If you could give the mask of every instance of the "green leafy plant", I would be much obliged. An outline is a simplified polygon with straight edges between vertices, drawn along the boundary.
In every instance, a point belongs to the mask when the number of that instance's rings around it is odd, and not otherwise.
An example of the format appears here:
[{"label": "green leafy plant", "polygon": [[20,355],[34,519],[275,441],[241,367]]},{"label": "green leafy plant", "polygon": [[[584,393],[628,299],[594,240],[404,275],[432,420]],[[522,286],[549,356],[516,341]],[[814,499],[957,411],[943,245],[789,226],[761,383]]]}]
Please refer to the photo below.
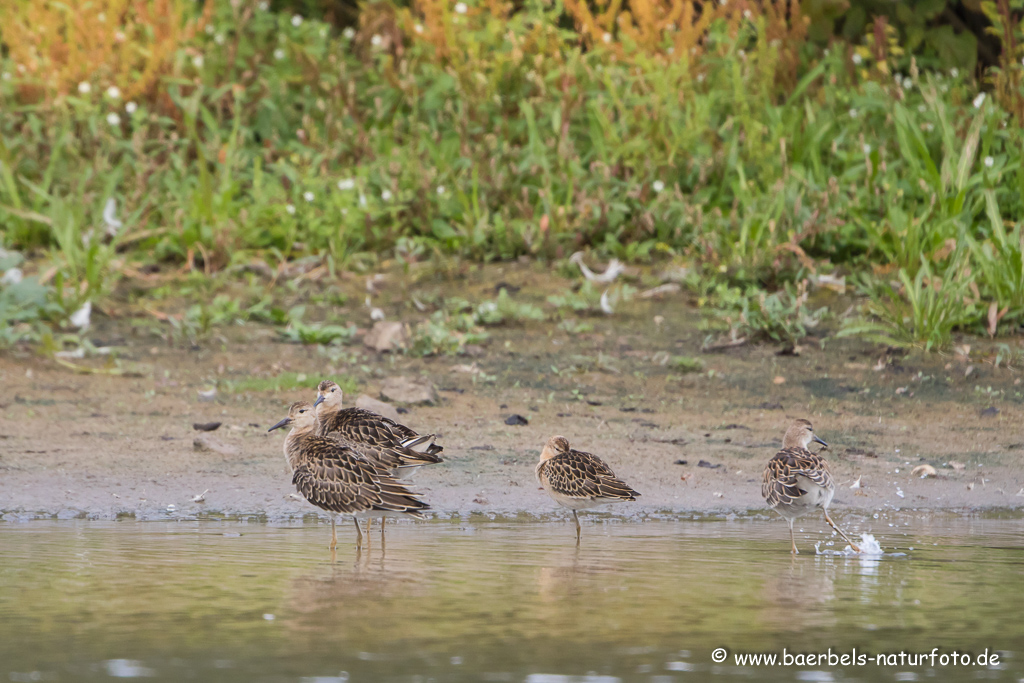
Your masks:
[{"label": "green leafy plant", "polygon": [[944,349],[951,345],[953,330],[962,329],[979,322],[979,311],[975,301],[971,298],[971,280],[965,255],[959,254],[947,269],[945,278],[934,275],[928,262],[923,259],[916,275],[911,277],[904,268],[898,272],[899,282],[892,284],[874,283],[868,292],[870,300],[864,307],[865,317],[848,324],[839,332],[838,336],[858,335],[893,346],[916,347],[927,351]]}]

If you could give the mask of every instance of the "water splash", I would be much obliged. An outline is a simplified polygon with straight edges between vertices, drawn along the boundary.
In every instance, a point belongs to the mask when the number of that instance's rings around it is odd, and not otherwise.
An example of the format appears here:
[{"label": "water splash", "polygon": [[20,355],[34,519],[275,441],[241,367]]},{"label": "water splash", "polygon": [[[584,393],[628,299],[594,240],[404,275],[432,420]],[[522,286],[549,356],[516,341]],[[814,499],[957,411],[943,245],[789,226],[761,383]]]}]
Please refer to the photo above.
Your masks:
[{"label": "water splash", "polygon": [[843,550],[820,549],[821,541],[815,544],[816,555],[849,556],[882,556],[884,552],[879,543],[872,534],[866,533],[862,533],[859,545],[860,549],[859,553],[848,544]]}]

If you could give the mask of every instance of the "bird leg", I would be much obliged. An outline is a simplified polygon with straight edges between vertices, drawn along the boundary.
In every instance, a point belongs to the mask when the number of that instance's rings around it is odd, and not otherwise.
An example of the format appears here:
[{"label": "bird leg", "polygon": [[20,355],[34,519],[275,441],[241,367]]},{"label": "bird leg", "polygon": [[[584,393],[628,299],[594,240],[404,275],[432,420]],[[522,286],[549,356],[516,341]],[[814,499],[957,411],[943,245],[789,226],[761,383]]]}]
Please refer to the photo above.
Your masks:
[{"label": "bird leg", "polygon": [[576,528],[577,546],[580,544],[581,536],[581,528],[576,510],[573,510],[573,514]]},{"label": "bird leg", "polygon": [[791,536],[791,543],[792,549],[791,551],[793,555],[800,554],[795,543],[795,538],[793,526],[794,520],[792,519],[787,519]]},{"label": "bird leg", "polygon": [[381,517],[381,544],[383,548],[385,541],[385,535],[386,517]]},{"label": "bird leg", "polygon": [[330,549],[333,553],[335,550],[337,545],[336,526],[336,518],[332,515],[332,539],[330,545]]},{"label": "bird leg", "polygon": [[846,540],[855,552],[860,553],[861,549],[837,526],[829,516],[826,509],[823,509],[824,515],[827,522],[842,538]]},{"label": "bird leg", "polygon": [[362,533],[360,527],[360,523],[357,517],[353,516],[354,521],[357,534],[357,548],[361,549],[362,545]]}]

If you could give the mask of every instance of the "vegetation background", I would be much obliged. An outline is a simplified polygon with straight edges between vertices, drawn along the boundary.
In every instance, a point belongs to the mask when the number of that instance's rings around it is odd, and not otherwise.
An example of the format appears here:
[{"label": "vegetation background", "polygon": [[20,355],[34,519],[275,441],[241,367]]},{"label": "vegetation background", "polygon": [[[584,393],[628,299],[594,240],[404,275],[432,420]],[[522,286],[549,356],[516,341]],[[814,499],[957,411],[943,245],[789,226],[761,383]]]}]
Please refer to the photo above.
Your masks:
[{"label": "vegetation background", "polygon": [[[719,333],[797,341],[822,320],[833,319],[839,333],[925,349],[946,349],[957,333],[1012,336],[1024,321],[1024,128],[1024,0],[981,2],[846,0],[425,0],[371,2],[231,0],[7,0],[0,12],[0,346],[31,345],[45,353],[96,351],[82,333],[93,314],[128,319],[170,339],[193,340],[217,325],[254,320],[279,325],[290,340],[314,343],[345,342],[355,331],[346,321],[306,310],[332,301],[331,279],[342,273],[526,258],[580,277],[569,255],[581,250],[675,276]],[[432,312],[414,331],[412,353],[450,353],[485,335],[486,325],[600,310],[601,287],[586,282],[540,306],[511,300],[426,302]],[[855,294],[855,307],[842,316],[811,304],[816,287]],[[619,283],[611,298],[628,300],[634,288]]]}]

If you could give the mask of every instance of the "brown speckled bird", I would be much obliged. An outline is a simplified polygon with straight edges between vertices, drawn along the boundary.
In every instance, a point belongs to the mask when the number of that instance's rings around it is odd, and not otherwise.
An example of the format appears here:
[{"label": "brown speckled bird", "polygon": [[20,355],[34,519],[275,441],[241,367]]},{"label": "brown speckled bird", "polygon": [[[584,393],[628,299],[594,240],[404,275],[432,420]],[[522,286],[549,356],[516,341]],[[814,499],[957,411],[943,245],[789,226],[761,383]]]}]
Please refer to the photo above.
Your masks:
[{"label": "brown speckled bird", "polygon": [[552,436],[543,449],[536,470],[537,479],[551,498],[561,505],[572,510],[576,527],[577,543],[580,544],[581,532],[577,511],[608,503],[623,501],[634,501],[640,494],[626,484],[596,455],[571,449],[568,440],[562,436]]},{"label": "brown speckled bird", "polygon": [[823,511],[827,523],[859,553],[859,548],[829,517],[827,509],[834,495],[835,487],[827,462],[820,456],[809,451],[807,447],[813,440],[828,449],[828,444],[813,433],[813,427],[807,419],[796,419],[785,433],[782,449],[768,462],[763,475],[762,494],[769,506],[788,521],[791,536],[792,554],[798,554],[793,527],[794,520],[820,507]]},{"label": "brown speckled bird", "polygon": [[[403,484],[395,480],[387,470],[365,458],[353,449],[331,439],[317,436],[315,410],[309,402],[297,402],[291,406],[288,416],[273,426],[269,431],[288,426],[292,427],[284,443],[284,453],[293,473],[292,481],[299,492],[312,504],[329,512],[353,515],[356,523],[357,545],[361,546],[362,534],[359,528],[359,518],[375,516],[403,516],[423,520],[423,511],[429,509],[429,505],[420,500]],[[335,550],[337,543],[335,519],[332,515],[332,538],[330,549]]]},{"label": "brown speckled bird", "polygon": [[421,465],[440,463],[444,460],[438,455],[444,448],[434,443],[435,435],[421,435],[404,425],[371,411],[354,407],[342,408],[343,393],[338,384],[330,380],[324,380],[318,386],[318,396],[315,403],[318,435],[335,437],[350,444],[366,457],[403,476],[409,476]]},{"label": "brown speckled bird", "polygon": [[[334,439],[399,477],[410,478],[421,465],[439,463],[443,461],[439,454],[444,450],[440,445],[434,443],[435,435],[421,435],[403,425],[372,411],[354,407],[343,408],[343,391],[335,381],[323,380],[318,386],[318,395],[314,404],[317,420],[316,432],[318,436]],[[381,518],[381,534],[384,538],[386,517]],[[370,520],[366,520],[369,531]]]}]

